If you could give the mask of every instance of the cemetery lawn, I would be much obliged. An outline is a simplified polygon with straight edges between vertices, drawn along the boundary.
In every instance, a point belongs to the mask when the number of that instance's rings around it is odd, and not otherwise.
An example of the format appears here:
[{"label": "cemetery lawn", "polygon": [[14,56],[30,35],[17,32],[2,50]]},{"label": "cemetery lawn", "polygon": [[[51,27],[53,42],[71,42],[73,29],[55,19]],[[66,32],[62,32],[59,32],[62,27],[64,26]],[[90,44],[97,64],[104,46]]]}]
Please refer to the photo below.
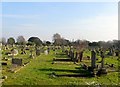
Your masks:
[{"label": "cemetery lawn", "polygon": [[[53,57],[54,58],[59,57],[63,58],[67,56],[63,55],[55,55],[53,51],[51,51],[49,55],[42,54],[33,59],[31,59],[31,62],[27,65],[25,66],[19,71],[15,73],[12,73],[7,71],[10,66],[4,67],[4,66],[2,67],[7,69],[3,70],[3,75],[7,76],[7,78],[3,83],[3,85],[86,85],[93,84],[110,85],[114,85],[118,84],[118,72],[110,72],[106,75],[102,75],[101,77],[56,77],[51,75],[51,73],[56,72],[54,73],[61,74],[72,74],[81,72],[79,70],[81,63],[85,63],[89,65],[90,65],[90,60],[84,60],[80,63],[75,64],[72,62],[59,62],[52,64]],[[105,58],[105,64],[106,62],[110,64],[115,64],[117,71],[118,65],[117,57],[113,58],[108,57],[110,58]],[[27,61],[28,55],[23,55],[19,54],[19,55],[15,57],[25,58],[27,59],[23,61]],[[84,55],[84,56],[89,55],[90,57],[90,52],[88,52],[86,51]],[[100,59],[96,62],[98,62],[102,59],[98,57]]]}]

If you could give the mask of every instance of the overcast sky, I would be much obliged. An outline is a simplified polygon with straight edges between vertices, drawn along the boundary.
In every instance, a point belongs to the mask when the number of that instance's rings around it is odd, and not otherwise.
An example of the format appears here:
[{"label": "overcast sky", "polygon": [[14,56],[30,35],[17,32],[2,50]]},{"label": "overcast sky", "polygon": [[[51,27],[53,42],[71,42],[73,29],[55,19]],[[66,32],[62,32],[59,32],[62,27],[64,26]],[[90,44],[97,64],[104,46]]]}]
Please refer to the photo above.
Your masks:
[{"label": "overcast sky", "polygon": [[2,5],[2,13],[0,14],[2,17],[2,24],[3,22],[2,33],[3,37],[8,38],[8,37],[12,37],[16,38],[21,35],[25,37],[26,39],[26,41],[29,37],[34,36],[38,37],[42,40],[47,40],[51,41],[52,39],[53,34],[58,33],[63,37],[70,40],[75,39],[73,40],[81,39],[85,39],[91,41],[96,41],[103,40],[107,41],[109,40],[118,39],[118,3],[116,2],[3,2]]}]

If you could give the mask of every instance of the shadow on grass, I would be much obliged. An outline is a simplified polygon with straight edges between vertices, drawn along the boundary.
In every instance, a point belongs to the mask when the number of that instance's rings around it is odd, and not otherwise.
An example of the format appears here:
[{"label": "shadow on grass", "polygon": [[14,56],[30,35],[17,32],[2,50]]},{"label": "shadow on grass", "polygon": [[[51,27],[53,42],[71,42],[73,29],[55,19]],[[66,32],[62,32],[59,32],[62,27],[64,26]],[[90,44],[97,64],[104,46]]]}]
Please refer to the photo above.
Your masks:
[{"label": "shadow on grass", "polygon": [[[80,68],[80,69],[75,70],[71,70],[59,69],[55,69],[49,68],[47,69],[38,69],[41,71],[51,71],[52,73],[47,74],[51,76],[55,77],[53,76],[62,77],[85,77],[90,78],[95,76],[86,70]],[[54,72],[67,72],[67,74],[57,74]]]},{"label": "shadow on grass", "polygon": [[56,54],[55,57],[58,58],[68,58],[68,56],[64,53],[58,53],[60,54]]},{"label": "shadow on grass", "polygon": [[38,69],[41,71],[47,71],[58,72],[62,72],[75,73],[86,73],[86,70],[82,69],[71,70],[63,69],[55,69],[49,68],[47,69]]}]

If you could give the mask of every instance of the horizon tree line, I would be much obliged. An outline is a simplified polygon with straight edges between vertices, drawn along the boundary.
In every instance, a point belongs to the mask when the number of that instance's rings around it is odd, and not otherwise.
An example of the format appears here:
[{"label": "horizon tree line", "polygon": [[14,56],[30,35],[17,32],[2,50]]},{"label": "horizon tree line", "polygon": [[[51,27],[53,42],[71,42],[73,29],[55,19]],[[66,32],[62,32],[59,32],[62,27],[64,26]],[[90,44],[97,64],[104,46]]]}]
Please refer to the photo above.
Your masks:
[{"label": "horizon tree line", "polygon": [[79,40],[79,39],[75,41],[71,41],[66,39],[62,37],[61,36],[61,35],[57,33],[55,34],[54,34],[52,38],[53,38],[53,42],[47,41],[43,41],[39,39],[41,38],[37,37],[31,37],[26,41],[24,37],[22,36],[18,36],[16,40],[16,43],[14,37],[10,37],[6,40],[3,36],[2,39],[1,38],[0,43],[2,43],[2,45],[15,45],[13,44],[20,45],[33,45],[33,44],[37,46],[45,45],[44,46],[46,45],[48,46],[52,45],[59,46],[65,45],[63,46],[75,46],[79,48],[80,46],[89,47],[87,46],[92,47],[102,47],[107,48],[114,47],[118,49],[120,49],[120,40],[105,41],[107,42],[103,41],[91,42],[87,40]]}]

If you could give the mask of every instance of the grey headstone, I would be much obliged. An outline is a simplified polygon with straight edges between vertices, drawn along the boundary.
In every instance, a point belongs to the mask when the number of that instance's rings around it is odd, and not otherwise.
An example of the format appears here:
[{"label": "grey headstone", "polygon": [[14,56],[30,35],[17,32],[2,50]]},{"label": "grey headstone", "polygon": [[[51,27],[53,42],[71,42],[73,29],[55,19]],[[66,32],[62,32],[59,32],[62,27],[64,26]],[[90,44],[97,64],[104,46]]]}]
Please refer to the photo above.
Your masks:
[{"label": "grey headstone", "polygon": [[15,64],[21,66],[22,64],[22,59],[14,58],[12,58],[12,64]]},{"label": "grey headstone", "polygon": [[37,49],[36,51],[36,55],[39,56],[40,54],[40,50]]},{"label": "grey headstone", "polygon": [[101,64],[101,68],[105,67],[104,66],[104,54],[101,50],[101,57],[102,59]]},{"label": "grey headstone", "polygon": [[96,67],[96,55],[95,51],[91,51],[91,67],[94,68]]}]

